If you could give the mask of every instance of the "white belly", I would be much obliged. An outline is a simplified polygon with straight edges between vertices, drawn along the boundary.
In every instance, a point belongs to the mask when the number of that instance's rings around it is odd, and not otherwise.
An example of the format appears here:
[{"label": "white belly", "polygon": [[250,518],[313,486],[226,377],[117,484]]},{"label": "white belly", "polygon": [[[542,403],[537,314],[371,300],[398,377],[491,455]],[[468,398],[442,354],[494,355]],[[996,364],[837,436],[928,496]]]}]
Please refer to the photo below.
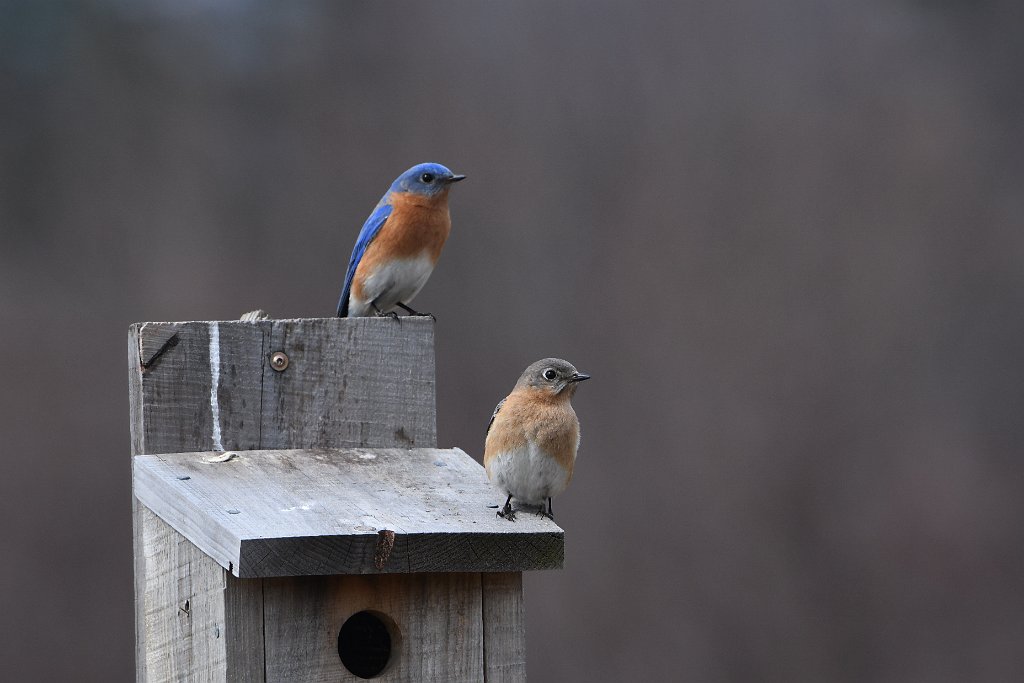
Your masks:
[{"label": "white belly", "polygon": [[554,459],[546,455],[535,446],[529,445],[506,452],[495,457],[490,463],[489,472],[492,483],[504,494],[511,494],[515,499],[528,505],[540,505],[548,499],[564,491],[568,483],[569,475]]},{"label": "white belly", "polygon": [[426,283],[433,269],[434,265],[428,253],[425,252],[418,257],[411,259],[396,259],[380,265],[366,278],[363,287],[364,300],[356,296],[354,287],[350,297],[349,315],[357,317],[373,315],[374,311],[371,302],[375,302],[381,312],[387,312],[395,308],[398,302],[409,304]]}]

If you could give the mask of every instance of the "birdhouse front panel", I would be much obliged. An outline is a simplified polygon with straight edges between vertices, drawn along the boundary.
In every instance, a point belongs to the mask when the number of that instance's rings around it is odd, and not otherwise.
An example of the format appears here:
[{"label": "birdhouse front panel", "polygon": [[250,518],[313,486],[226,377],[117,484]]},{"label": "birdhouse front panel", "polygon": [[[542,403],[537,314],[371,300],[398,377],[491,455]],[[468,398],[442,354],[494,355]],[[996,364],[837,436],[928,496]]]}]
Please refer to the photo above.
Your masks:
[{"label": "birdhouse front panel", "polygon": [[263,580],[263,605],[267,682],[282,683],[357,681],[367,678],[391,682],[435,681],[484,681],[484,661],[481,576],[477,573],[432,573],[426,574],[276,578]]}]

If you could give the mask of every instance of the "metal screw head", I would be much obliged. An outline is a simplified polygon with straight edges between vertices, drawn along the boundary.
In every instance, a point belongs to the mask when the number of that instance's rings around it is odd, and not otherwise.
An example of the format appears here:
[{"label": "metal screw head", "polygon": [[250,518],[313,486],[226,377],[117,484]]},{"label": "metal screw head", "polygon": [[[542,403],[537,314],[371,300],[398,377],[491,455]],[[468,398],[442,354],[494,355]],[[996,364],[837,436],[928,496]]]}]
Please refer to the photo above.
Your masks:
[{"label": "metal screw head", "polygon": [[276,371],[281,372],[287,368],[289,364],[289,357],[282,351],[277,351],[272,354],[270,360],[271,367]]}]

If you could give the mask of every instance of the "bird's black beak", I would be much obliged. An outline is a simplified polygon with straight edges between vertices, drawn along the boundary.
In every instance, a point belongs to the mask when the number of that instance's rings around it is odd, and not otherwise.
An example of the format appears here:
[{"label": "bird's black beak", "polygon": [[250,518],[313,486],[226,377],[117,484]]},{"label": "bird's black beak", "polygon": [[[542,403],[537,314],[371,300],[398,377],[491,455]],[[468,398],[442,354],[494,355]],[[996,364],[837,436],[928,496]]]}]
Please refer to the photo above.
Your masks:
[{"label": "bird's black beak", "polygon": [[587,374],[577,372],[570,378],[570,382],[576,383],[581,382],[585,380],[590,379],[591,376]]},{"label": "bird's black beak", "polygon": [[464,175],[452,175],[449,180],[449,182],[457,182],[465,179],[467,177]]}]

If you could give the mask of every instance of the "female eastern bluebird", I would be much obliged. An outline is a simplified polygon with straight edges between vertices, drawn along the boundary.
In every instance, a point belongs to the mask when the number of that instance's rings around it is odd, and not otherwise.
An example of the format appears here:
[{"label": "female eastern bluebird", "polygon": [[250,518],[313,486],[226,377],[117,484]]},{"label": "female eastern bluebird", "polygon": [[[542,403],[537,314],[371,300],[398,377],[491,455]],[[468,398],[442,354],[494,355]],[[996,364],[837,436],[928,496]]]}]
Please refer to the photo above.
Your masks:
[{"label": "female eastern bluebird", "polygon": [[[484,464],[488,477],[497,488],[508,496],[504,508],[496,514],[513,522],[515,515],[511,503],[512,498],[531,506],[540,506],[540,514],[553,518],[551,498],[564,490],[571,479],[580,437],[579,422],[570,402],[579,382],[589,379],[589,375],[578,372],[573,365],[561,359],[549,358],[532,363],[521,375],[512,392],[497,405],[489,423],[485,443]],[[543,512],[546,498],[547,512]]]},{"label": "female eastern bluebird", "polygon": [[379,202],[362,227],[349,262],[337,310],[338,317],[353,317],[388,314],[397,317],[393,310],[396,305],[412,315],[419,315],[408,306],[430,276],[450,231],[451,224],[447,198],[451,184],[464,179],[465,175],[456,175],[440,164],[424,163],[411,168],[397,178]]}]

